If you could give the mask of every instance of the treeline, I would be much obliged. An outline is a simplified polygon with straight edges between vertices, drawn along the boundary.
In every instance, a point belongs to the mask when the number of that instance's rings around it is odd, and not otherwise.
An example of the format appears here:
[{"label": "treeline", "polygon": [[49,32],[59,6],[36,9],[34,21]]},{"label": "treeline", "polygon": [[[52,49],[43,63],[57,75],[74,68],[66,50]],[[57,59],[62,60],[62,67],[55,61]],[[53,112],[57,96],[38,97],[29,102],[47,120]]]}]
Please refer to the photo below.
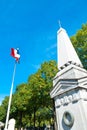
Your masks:
[{"label": "treeline", "polygon": [[[33,126],[34,128],[37,127],[41,127],[45,125],[45,124],[49,124],[53,125],[54,119],[53,105],[53,101],[50,97],[50,91],[53,85],[52,84],[52,80],[55,75],[56,75],[57,71],[58,71],[56,62],[51,60],[52,61],[46,62],[44,62],[35,74],[30,75],[28,79],[27,83],[23,83],[17,86],[16,90],[12,97],[12,101],[10,113],[10,118],[14,118],[16,121],[16,126],[19,130],[22,127],[28,127]],[[1,121],[5,122],[6,118],[6,114],[7,110],[9,97],[5,97],[5,98],[2,103],[0,107],[0,121]]]}]

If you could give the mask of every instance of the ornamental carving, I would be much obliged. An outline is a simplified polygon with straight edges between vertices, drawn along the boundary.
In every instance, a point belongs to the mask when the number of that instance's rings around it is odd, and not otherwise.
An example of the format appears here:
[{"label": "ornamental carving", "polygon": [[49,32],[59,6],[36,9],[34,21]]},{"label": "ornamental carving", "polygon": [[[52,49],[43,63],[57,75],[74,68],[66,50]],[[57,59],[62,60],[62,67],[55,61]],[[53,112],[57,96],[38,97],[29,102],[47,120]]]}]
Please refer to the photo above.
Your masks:
[{"label": "ornamental carving", "polygon": [[63,105],[68,105],[70,103],[74,103],[80,100],[81,99],[85,101],[87,101],[87,91],[86,90],[82,90],[77,93],[74,93],[74,94],[62,97],[63,98],[58,97],[56,98],[55,103],[55,107],[59,107]]}]

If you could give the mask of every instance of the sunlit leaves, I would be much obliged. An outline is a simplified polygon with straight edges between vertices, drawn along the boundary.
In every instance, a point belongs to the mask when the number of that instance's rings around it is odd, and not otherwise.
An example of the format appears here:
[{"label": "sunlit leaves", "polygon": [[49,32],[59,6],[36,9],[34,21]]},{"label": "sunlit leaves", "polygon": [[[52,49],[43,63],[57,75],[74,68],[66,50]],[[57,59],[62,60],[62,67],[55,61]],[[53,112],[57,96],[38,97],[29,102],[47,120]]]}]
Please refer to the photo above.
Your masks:
[{"label": "sunlit leaves", "polygon": [[80,58],[82,63],[86,70],[87,68],[87,24],[83,24],[81,29],[77,31],[77,32],[73,37],[72,35],[71,40]]}]

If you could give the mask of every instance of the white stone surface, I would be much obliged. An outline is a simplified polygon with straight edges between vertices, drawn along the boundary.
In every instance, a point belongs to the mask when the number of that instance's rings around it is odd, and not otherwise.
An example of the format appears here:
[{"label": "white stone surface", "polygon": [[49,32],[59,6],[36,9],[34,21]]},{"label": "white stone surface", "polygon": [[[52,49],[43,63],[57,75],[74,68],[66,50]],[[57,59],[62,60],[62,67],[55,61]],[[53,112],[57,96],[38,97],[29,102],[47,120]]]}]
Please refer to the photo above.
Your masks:
[{"label": "white stone surface", "polygon": [[[58,126],[58,130],[87,130],[87,118],[86,115],[87,111],[86,107],[87,109],[87,104],[83,103],[83,101],[81,100],[79,100],[78,103],[72,103],[74,104],[70,103],[69,104],[65,106],[63,104],[60,108],[56,108],[57,122]],[[73,115],[74,119],[74,123],[72,127],[66,126],[64,123],[63,115],[65,111],[66,112],[67,111],[69,112]]]},{"label": "white stone surface", "polygon": [[[51,98],[54,98],[55,104],[56,115],[58,130],[87,130],[87,71],[83,68],[81,67],[82,65],[79,59],[79,58],[76,53],[66,32],[63,28],[59,28],[61,29],[58,32],[58,68],[62,68],[56,75],[53,80],[53,88],[50,93]],[[72,116],[73,114],[74,122],[72,126],[67,126],[64,120],[64,114],[65,112],[69,112]],[[71,121],[71,120],[68,115],[67,117],[66,115],[66,120]],[[74,61],[72,62],[69,65],[69,61]],[[76,65],[79,64],[80,66]],[[75,63],[77,64],[72,64]]]},{"label": "white stone surface", "polygon": [[58,57],[58,66],[59,70],[61,66],[62,68],[62,66],[70,61],[74,62],[82,66],[82,64],[73,46],[69,38],[69,37],[66,32],[63,28],[60,28],[57,33],[57,43]]},{"label": "white stone surface", "polygon": [[0,121],[0,128],[4,126],[4,123]]},{"label": "white stone surface", "polygon": [[15,130],[15,119],[10,119],[9,122],[8,126],[8,130]]}]

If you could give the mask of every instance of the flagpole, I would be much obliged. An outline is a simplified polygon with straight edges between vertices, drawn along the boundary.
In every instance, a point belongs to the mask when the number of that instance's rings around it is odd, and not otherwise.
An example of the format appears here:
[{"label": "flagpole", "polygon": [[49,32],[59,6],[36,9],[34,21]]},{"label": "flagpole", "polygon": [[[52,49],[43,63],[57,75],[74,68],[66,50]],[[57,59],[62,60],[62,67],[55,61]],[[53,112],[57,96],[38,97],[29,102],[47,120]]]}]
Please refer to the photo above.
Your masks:
[{"label": "flagpole", "polygon": [[9,117],[10,110],[12,97],[12,93],[14,84],[14,80],[16,68],[16,63],[18,62],[15,62],[14,67],[14,69],[13,74],[11,87],[9,100],[7,113],[6,119],[5,128],[4,130],[7,130]]}]

